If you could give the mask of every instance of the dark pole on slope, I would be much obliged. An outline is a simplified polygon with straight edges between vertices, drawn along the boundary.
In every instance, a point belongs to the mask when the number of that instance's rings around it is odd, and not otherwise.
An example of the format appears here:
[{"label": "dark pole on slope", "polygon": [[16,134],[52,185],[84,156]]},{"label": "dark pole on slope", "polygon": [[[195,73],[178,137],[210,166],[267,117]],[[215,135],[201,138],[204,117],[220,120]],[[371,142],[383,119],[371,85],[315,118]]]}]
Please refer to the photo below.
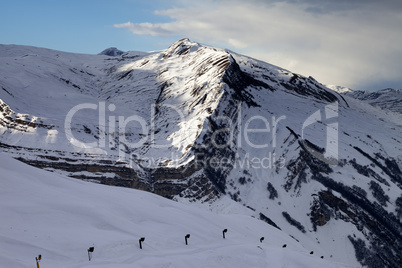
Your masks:
[{"label": "dark pole on slope", "polygon": [[88,255],[89,261],[91,261],[92,255],[93,250],[94,252],[94,247],[90,247],[88,250]]},{"label": "dark pole on slope", "polygon": [[142,248],[142,242],[146,241],[145,240],[145,237],[143,237],[139,239],[139,244],[141,250]]},{"label": "dark pole on slope", "polygon": [[225,234],[227,231],[227,229],[224,229],[222,233],[223,233],[223,237],[225,240]]},{"label": "dark pole on slope", "polygon": [[188,243],[187,239],[190,238],[190,234],[187,234],[185,237],[185,242],[187,246],[188,244]]}]

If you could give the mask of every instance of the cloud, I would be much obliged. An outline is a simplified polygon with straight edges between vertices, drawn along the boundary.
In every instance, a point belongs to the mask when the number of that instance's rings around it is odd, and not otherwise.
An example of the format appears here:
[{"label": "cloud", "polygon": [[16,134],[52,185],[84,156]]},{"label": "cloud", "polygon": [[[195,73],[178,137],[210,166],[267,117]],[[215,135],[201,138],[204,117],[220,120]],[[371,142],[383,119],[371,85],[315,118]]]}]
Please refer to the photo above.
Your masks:
[{"label": "cloud", "polygon": [[382,80],[385,88],[387,81],[400,81],[401,85],[402,59],[402,4],[398,1],[354,0],[356,1],[344,0],[335,1],[329,0],[278,0],[224,1],[207,1],[200,3],[181,1],[182,7],[156,11],[157,15],[169,17],[172,21],[165,23],[132,23],[116,24],[115,27],[126,28],[137,35],[168,36],[186,36],[196,41],[228,48],[271,63],[304,75],[311,75],[321,82],[328,84],[337,84],[353,88],[370,88],[371,84],[379,85]]},{"label": "cloud", "polygon": [[339,0],[335,1],[331,0],[250,0],[258,4],[268,4],[282,2],[299,5],[300,6],[305,6],[305,11],[316,13],[332,13],[342,11],[369,10],[385,10],[398,12],[402,12],[402,2],[399,0],[384,0],[380,1],[376,0]]},{"label": "cloud", "polygon": [[[170,30],[169,24],[153,24],[148,22],[140,23],[136,23],[126,22],[128,23],[117,24],[113,25],[113,27],[120,28],[127,28],[133,33],[139,35],[163,36],[169,36],[173,34],[174,34],[174,32]],[[177,29],[173,30],[176,31]]]}]

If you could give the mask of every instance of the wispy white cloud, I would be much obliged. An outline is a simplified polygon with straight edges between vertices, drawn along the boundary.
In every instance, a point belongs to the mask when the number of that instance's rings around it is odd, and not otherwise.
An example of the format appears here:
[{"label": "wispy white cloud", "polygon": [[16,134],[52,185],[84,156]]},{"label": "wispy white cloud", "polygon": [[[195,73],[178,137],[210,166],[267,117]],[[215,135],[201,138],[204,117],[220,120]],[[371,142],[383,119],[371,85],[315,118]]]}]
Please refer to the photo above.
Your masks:
[{"label": "wispy white cloud", "polygon": [[117,28],[128,28],[132,33],[140,35],[162,36],[169,36],[173,34],[174,34],[177,29],[172,29],[175,31],[173,31],[168,28],[172,28],[169,24],[165,24],[157,23],[155,24],[147,22],[141,23],[135,23],[127,22],[125,23],[112,25]]},{"label": "wispy white cloud", "polygon": [[165,23],[132,23],[116,24],[115,27],[126,28],[137,35],[168,36],[187,36],[196,41],[214,45],[223,46],[266,61],[305,75],[311,75],[321,82],[329,84],[338,84],[354,88],[370,88],[370,84],[380,85],[379,81],[391,81],[402,84],[402,34],[402,5],[397,1],[386,0],[382,1],[371,0],[365,1],[296,0],[270,1],[255,0],[249,1],[224,1],[208,1],[195,3],[182,1],[182,7],[156,11],[157,15],[170,17],[173,21]]}]

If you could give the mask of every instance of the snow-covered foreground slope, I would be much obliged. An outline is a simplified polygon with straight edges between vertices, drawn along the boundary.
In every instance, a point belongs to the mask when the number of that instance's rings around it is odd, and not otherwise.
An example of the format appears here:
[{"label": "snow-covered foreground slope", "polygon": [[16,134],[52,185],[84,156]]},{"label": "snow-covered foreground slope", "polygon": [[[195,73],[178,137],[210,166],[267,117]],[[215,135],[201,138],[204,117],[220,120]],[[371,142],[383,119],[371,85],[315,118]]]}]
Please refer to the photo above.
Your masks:
[{"label": "snow-covered foreground slope", "polygon": [[[146,192],[130,189],[106,186],[76,180],[34,168],[15,160],[4,154],[0,154],[0,214],[1,218],[0,231],[0,266],[17,268],[21,267],[34,267],[36,255],[42,254],[41,267],[173,267],[231,267],[351,267],[320,258],[321,251],[316,248],[313,255],[308,254],[312,248],[306,249],[286,234],[259,220],[239,214],[220,215],[169,200]],[[95,249],[89,263],[87,249],[93,245]],[[140,237],[145,237],[142,250],[138,247]],[[222,239],[222,231],[227,228],[226,239]],[[191,235],[186,246],[184,236],[187,234]],[[261,236],[266,237],[261,244],[259,240]],[[287,244],[287,248],[282,248],[282,244]]]}]

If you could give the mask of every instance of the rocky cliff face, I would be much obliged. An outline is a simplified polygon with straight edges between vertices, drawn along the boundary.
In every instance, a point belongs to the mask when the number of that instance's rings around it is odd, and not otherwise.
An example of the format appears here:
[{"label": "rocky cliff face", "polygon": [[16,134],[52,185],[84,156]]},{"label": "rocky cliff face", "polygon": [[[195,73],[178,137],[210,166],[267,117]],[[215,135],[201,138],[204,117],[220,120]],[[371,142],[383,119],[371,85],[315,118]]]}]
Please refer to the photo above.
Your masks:
[{"label": "rocky cliff face", "polygon": [[117,55],[79,55],[37,48],[14,46],[0,46],[0,88],[0,149],[25,163],[73,177],[100,183],[146,190],[177,201],[216,204],[228,197],[249,208],[255,216],[284,231],[303,244],[319,243],[329,258],[355,265],[361,264],[370,267],[397,267],[401,265],[402,231],[401,219],[402,211],[402,118],[396,114],[389,115],[380,110],[329,90],[311,77],[305,77],[266,63],[231,52],[199,44],[183,39],[173,44],[165,51],[152,53],[128,52]]}]

